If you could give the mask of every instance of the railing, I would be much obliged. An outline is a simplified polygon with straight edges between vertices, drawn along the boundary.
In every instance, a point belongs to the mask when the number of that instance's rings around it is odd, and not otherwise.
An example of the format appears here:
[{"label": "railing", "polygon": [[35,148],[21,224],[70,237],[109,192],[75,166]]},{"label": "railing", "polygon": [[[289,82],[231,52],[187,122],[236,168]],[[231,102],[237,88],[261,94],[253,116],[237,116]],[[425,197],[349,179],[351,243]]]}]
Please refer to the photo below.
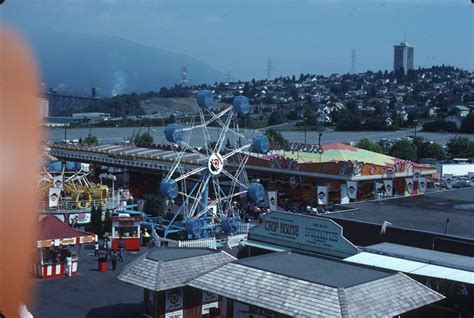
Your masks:
[{"label": "railing", "polygon": [[249,223],[239,223],[236,230],[235,234],[247,234],[251,228],[255,226],[256,225],[252,225]]},{"label": "railing", "polygon": [[178,247],[204,248],[217,249],[216,238],[214,237],[212,238],[202,239],[196,240],[178,241]]},{"label": "railing", "polygon": [[93,200],[87,201],[89,204],[87,208],[83,208],[74,201],[69,199],[63,200],[59,200],[57,207],[51,208],[49,206],[49,201],[40,201],[39,206],[40,212],[48,212],[65,211],[63,210],[70,211],[76,211],[89,212],[93,206],[97,207],[101,204],[103,211],[110,209],[114,209],[120,206],[120,202],[123,201],[120,197],[120,195],[117,191],[117,195],[108,198],[107,201],[103,200]]}]

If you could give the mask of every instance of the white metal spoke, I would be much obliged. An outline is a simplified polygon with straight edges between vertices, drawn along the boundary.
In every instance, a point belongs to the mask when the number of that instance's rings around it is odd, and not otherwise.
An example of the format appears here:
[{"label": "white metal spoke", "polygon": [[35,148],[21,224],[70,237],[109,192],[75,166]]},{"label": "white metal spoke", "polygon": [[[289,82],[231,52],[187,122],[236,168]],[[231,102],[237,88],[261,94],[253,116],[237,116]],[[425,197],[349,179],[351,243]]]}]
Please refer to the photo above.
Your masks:
[{"label": "white metal spoke", "polygon": [[186,173],[175,179],[173,180],[177,182],[178,182],[189,177],[198,173],[202,171],[207,169],[207,166],[203,166],[194,169]]}]

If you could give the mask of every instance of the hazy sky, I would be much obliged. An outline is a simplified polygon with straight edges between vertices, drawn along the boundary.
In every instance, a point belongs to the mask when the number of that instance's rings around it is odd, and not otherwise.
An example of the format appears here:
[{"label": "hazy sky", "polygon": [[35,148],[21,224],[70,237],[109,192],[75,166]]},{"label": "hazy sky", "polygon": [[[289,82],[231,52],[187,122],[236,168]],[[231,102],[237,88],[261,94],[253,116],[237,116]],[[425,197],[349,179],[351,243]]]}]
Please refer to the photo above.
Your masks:
[{"label": "hazy sky", "polygon": [[0,20],[21,30],[36,29],[47,34],[48,30],[114,35],[140,43],[192,56],[205,62],[223,73],[230,71],[234,79],[266,78],[268,58],[272,60],[272,76],[305,73],[328,74],[334,72],[349,72],[351,49],[356,49],[356,71],[391,69],[393,64],[393,45],[404,40],[404,33],[408,42],[415,46],[415,67],[444,63],[473,70],[473,6],[469,0],[285,0],[40,0],[7,0],[0,8]]}]

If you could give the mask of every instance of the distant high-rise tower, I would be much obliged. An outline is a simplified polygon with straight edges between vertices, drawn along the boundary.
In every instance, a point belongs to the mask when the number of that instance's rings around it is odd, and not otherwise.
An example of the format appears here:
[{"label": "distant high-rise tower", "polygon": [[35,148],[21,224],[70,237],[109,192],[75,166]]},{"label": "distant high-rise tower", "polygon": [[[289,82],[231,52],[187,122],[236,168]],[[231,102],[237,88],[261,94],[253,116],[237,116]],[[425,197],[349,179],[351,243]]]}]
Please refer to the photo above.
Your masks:
[{"label": "distant high-rise tower", "polygon": [[394,48],[394,71],[396,71],[403,67],[405,73],[409,70],[413,69],[414,55],[414,47],[409,45],[405,42],[403,42],[399,44],[401,45],[395,45]]}]

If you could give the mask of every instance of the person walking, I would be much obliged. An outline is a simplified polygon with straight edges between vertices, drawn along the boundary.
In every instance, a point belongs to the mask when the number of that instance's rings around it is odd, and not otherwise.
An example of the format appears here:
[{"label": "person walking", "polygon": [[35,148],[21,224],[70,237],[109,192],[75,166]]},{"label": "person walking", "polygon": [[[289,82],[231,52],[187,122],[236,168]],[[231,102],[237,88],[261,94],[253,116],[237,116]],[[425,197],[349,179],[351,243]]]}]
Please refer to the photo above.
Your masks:
[{"label": "person walking", "polygon": [[119,261],[123,262],[123,253],[125,249],[125,241],[120,236],[120,240],[118,244],[119,251],[119,255],[118,257]]},{"label": "person walking", "polygon": [[94,247],[94,256],[99,256],[99,243],[97,242],[95,242]]},{"label": "person walking", "polygon": [[112,240],[108,239],[107,242],[107,255],[106,259],[108,257],[112,257]]},{"label": "person walking", "polygon": [[116,270],[117,262],[117,255],[115,251],[114,250],[112,257],[112,268],[114,272]]},{"label": "person walking", "polygon": [[65,259],[66,261],[65,268],[65,272],[66,276],[70,277],[72,274],[72,257],[71,252],[68,252],[68,253]]}]

